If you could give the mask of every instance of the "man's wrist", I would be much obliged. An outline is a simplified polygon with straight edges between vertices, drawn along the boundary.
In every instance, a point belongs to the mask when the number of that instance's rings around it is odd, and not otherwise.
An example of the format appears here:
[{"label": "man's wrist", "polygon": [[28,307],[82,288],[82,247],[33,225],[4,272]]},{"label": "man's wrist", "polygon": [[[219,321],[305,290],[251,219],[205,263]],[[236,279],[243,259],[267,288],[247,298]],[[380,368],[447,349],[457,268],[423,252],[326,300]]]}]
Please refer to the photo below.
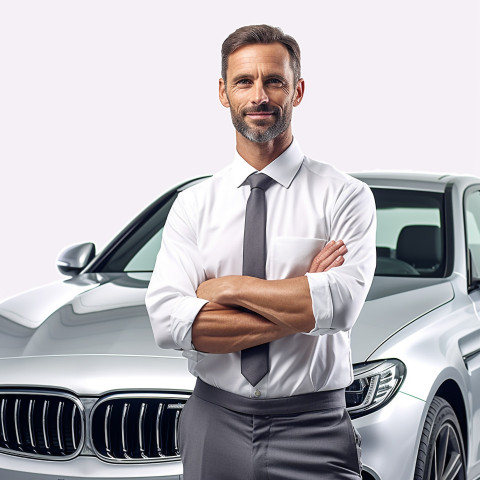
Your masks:
[{"label": "man's wrist", "polygon": [[251,302],[252,296],[256,296],[262,287],[261,283],[265,282],[265,280],[249,276],[238,276],[236,277],[232,277],[232,282],[226,294],[229,297],[225,300],[230,304],[234,304],[239,307],[248,308],[251,306]]}]

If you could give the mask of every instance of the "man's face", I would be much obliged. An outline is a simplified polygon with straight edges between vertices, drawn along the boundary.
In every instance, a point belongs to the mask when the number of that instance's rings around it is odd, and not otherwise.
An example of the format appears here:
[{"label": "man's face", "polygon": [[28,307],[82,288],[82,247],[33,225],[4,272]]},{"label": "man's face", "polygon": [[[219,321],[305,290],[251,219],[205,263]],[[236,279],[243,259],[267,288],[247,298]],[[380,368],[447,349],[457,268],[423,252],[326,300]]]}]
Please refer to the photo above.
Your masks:
[{"label": "man's face", "polygon": [[303,91],[303,80],[298,81],[298,85],[294,85],[294,75],[291,67],[289,54],[286,48],[280,43],[271,44],[253,44],[242,47],[229,56],[226,77],[226,85],[220,79],[220,99],[223,105],[230,108],[233,125],[239,133],[253,142],[262,143],[272,140],[283,133],[290,126],[293,106],[300,102]]}]

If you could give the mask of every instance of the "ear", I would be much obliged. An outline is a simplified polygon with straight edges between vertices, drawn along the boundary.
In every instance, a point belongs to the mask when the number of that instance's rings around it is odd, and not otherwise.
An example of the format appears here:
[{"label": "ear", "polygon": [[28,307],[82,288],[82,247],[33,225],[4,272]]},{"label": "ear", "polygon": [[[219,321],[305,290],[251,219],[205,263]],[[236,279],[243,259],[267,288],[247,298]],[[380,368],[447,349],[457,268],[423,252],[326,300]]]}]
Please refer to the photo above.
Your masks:
[{"label": "ear", "polygon": [[226,93],[226,86],[224,81],[222,77],[219,80],[219,97],[221,104],[225,107],[229,109],[230,105],[227,94]]},{"label": "ear", "polygon": [[303,98],[305,89],[305,83],[303,78],[302,78],[300,79],[299,79],[296,86],[293,104],[294,107],[298,106],[301,102]]}]

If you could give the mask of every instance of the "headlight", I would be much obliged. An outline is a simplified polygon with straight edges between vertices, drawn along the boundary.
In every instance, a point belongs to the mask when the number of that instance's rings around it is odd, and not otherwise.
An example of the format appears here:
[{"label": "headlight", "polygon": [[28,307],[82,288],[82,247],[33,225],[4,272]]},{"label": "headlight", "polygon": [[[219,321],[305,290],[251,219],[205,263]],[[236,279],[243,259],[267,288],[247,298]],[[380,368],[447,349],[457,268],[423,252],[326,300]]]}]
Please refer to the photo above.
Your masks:
[{"label": "headlight", "polygon": [[347,408],[352,418],[361,416],[383,407],[391,400],[400,387],[405,377],[406,372],[406,368],[404,364],[398,360],[392,359],[353,365],[354,380],[350,386],[346,388],[346,400]]}]

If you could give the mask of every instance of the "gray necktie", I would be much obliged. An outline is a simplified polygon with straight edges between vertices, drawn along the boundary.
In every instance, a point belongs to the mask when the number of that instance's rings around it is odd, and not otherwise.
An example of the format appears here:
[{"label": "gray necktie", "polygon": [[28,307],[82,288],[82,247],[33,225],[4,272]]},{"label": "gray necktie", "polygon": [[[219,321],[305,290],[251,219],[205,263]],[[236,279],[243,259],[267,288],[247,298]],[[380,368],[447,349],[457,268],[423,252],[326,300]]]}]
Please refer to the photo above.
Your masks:
[{"label": "gray necktie", "polygon": [[[249,184],[251,188],[251,192],[246,206],[244,236],[243,257],[243,275],[265,279],[266,247],[266,209],[265,190],[275,181],[263,173],[249,175],[245,183]],[[269,343],[241,350],[241,373],[249,382],[253,386],[257,384],[269,371]]]}]

